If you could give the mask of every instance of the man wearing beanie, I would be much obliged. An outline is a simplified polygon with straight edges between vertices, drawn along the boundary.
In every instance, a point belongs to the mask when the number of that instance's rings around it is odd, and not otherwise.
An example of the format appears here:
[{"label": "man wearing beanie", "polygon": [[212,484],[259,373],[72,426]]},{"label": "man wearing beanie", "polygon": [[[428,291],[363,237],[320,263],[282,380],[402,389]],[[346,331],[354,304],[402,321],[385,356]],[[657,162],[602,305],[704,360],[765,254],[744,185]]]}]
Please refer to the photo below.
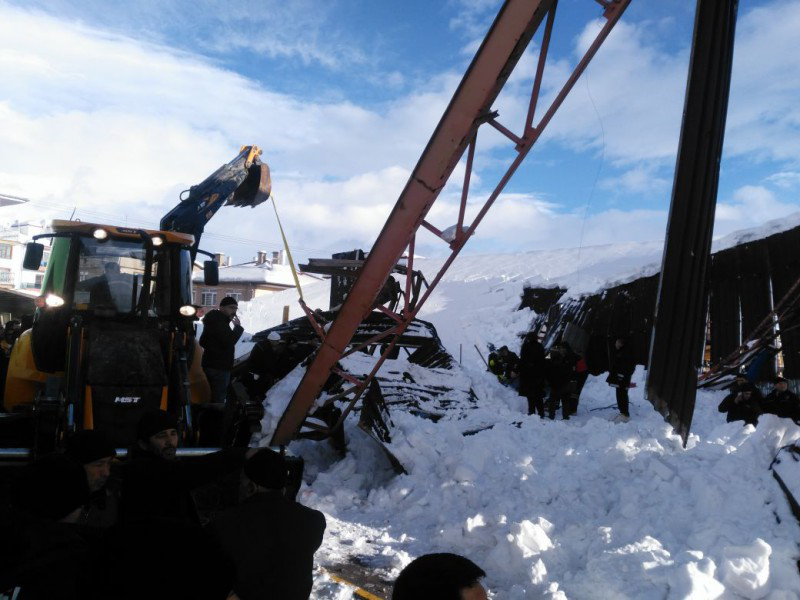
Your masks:
[{"label": "man wearing beanie", "polygon": [[262,598],[279,598],[283,600],[308,600],[312,587],[313,555],[321,544],[326,525],[325,517],[321,512],[308,508],[285,497],[282,491],[287,482],[287,468],[281,455],[264,447],[245,461],[240,483],[240,504],[219,513],[209,527],[222,543],[222,547],[233,557],[237,567],[237,576],[233,591],[243,600],[256,600]]},{"label": "man wearing beanie", "polygon": [[111,464],[116,454],[116,450],[107,438],[101,432],[93,430],[85,430],[72,435],[67,441],[65,447],[65,455],[83,465],[90,491],[89,499],[83,506],[78,523],[85,526],[104,528],[110,527],[117,521],[118,509],[119,486],[116,480],[111,479]]},{"label": "man wearing beanie", "polygon": [[156,410],[144,414],[137,426],[137,442],[130,450],[128,460],[120,469],[122,484],[121,489],[120,518],[125,521],[149,518],[170,518],[196,524],[200,522],[191,492],[201,487],[215,482],[242,467],[248,448],[228,448],[202,456],[183,458],[177,458],[178,436],[177,421],[173,415],[164,411]]},{"label": "man wearing beanie", "polygon": [[20,598],[40,599],[51,598],[77,598],[76,586],[78,574],[89,548],[81,529],[75,524],[90,491],[82,465],[63,455],[49,455],[38,460],[23,470],[18,481],[12,490],[12,508],[0,514],[0,591],[21,586]]},{"label": "man wearing beanie", "polygon": [[222,299],[218,308],[208,312],[203,319],[203,330],[199,342],[204,350],[202,361],[202,366],[211,388],[211,402],[215,404],[224,404],[231,371],[233,366],[235,345],[244,331],[236,314],[238,307],[236,300],[229,296]]},{"label": "man wearing beanie", "polygon": [[777,377],[774,381],[774,388],[764,399],[761,406],[762,413],[773,414],[783,418],[790,418],[796,422],[800,419],[800,402],[797,395],[789,389],[789,383],[784,377]]}]

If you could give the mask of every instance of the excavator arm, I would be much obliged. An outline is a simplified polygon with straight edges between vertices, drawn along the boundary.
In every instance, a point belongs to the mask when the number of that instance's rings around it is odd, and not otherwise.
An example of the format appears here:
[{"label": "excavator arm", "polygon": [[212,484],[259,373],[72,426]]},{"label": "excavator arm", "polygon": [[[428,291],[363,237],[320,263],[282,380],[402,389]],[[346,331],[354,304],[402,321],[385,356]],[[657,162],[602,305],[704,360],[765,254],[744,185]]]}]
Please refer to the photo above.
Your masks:
[{"label": "excavator arm", "polygon": [[207,223],[223,205],[244,206],[255,207],[268,199],[271,192],[271,183],[269,167],[260,160],[261,150],[256,146],[243,146],[238,156],[227,164],[223,165],[201,183],[190,188],[188,196],[163,217],[160,223],[160,231],[174,231],[194,235],[195,241],[191,250],[192,260],[195,259],[201,236]]}]

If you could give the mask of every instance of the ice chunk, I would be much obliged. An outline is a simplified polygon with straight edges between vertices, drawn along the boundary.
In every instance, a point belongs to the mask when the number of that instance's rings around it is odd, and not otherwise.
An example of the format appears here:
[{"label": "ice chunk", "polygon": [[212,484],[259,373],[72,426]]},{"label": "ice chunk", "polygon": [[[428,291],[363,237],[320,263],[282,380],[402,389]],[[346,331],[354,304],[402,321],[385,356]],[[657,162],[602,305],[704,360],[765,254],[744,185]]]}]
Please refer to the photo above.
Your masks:
[{"label": "ice chunk", "polygon": [[750,599],[756,599],[763,598],[769,591],[768,585],[770,572],[769,561],[772,550],[769,544],[758,537],[751,546],[728,546],[723,549],[724,561],[722,565],[724,576],[723,581],[725,585],[743,597]]}]

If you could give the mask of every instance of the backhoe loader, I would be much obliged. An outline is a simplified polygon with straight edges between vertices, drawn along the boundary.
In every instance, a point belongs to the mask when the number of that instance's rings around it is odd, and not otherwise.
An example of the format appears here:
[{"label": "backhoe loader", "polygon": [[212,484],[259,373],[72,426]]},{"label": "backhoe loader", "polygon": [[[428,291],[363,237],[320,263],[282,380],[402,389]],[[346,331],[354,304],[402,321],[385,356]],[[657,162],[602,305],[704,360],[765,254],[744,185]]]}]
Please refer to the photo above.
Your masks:
[{"label": "backhoe loader", "polygon": [[[184,446],[193,444],[199,435],[195,425],[200,407],[210,399],[208,385],[200,366],[201,349],[194,340],[194,323],[198,318],[192,301],[191,280],[196,253],[209,254],[197,249],[205,225],[224,204],[255,207],[270,197],[269,168],[259,160],[260,149],[245,145],[235,159],[189,190],[189,195],[162,219],[159,231],[71,221],[54,221],[51,233],[39,235],[26,247],[24,269],[39,269],[46,239],[52,243],[32,328],[22,334],[11,353],[5,389],[5,413],[0,413],[0,444],[3,455],[36,455],[59,448],[71,433],[84,429],[101,429],[118,448],[133,444],[136,424],[142,413],[159,407],[178,416]],[[204,280],[207,285],[218,284],[217,262],[204,261]]]}]

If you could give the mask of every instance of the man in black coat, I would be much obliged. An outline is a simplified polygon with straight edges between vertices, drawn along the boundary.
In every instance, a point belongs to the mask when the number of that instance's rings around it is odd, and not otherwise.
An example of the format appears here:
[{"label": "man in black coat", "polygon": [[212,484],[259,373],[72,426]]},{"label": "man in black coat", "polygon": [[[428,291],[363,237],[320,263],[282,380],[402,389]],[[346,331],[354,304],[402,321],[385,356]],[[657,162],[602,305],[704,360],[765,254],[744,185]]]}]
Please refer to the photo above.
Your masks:
[{"label": "man in black coat", "polygon": [[731,422],[740,420],[748,424],[756,425],[758,417],[760,413],[760,400],[761,396],[757,389],[751,383],[738,388],[727,395],[720,404],[718,408],[719,412],[727,413],[727,422]]},{"label": "man in black coat", "polygon": [[12,508],[0,510],[0,594],[16,587],[22,588],[19,598],[28,600],[71,599],[80,597],[77,587],[80,570],[90,548],[91,536],[77,525],[82,506],[89,495],[89,488],[84,470],[80,464],[66,456],[53,454],[43,457],[22,470],[12,492]]},{"label": "man in black coat", "polygon": [[238,307],[237,301],[229,296],[222,299],[218,309],[210,310],[203,319],[203,331],[199,341],[204,350],[202,361],[202,367],[211,388],[211,402],[215,404],[225,404],[225,400],[234,360],[235,345],[244,331],[236,314]]},{"label": "man in black coat", "polygon": [[546,375],[545,350],[539,341],[536,332],[531,331],[525,337],[520,351],[519,366],[519,394],[526,397],[528,402],[528,415],[537,413],[542,419],[544,415],[544,390]]},{"label": "man in black coat", "polygon": [[199,487],[215,482],[241,467],[248,452],[248,448],[229,448],[202,456],[178,459],[176,455],[178,444],[177,422],[174,416],[164,411],[156,410],[144,414],[138,424],[136,445],[130,449],[128,460],[120,468],[121,482],[120,520],[128,522],[140,519],[155,518],[174,519],[185,522],[199,524],[200,520],[191,493]]},{"label": "man in black coat", "polygon": [[284,600],[308,600],[312,587],[313,555],[321,544],[326,526],[325,517],[321,512],[307,508],[285,497],[282,491],[287,482],[287,468],[281,455],[268,449],[261,449],[244,464],[240,488],[240,504],[219,513],[208,527],[237,565],[237,574],[234,591],[241,600],[257,600],[263,598],[274,598]]},{"label": "man in black coat", "polygon": [[89,500],[83,506],[78,523],[90,527],[107,528],[115,524],[118,516],[119,482],[111,476],[111,465],[117,451],[104,434],[95,430],[83,430],[72,435],[66,442],[65,454],[83,466],[90,490]]},{"label": "man in black coat", "polygon": [[571,348],[567,342],[562,342],[552,347],[546,362],[547,380],[551,389],[548,401],[548,417],[554,420],[556,410],[560,402],[562,409],[562,418],[567,421],[577,410],[577,398],[576,393],[578,385],[578,375],[576,367],[580,358]]},{"label": "man in black coat", "polygon": [[616,399],[619,415],[613,420],[616,422],[626,422],[630,419],[628,390],[630,386],[631,378],[635,368],[635,363],[632,354],[629,349],[625,338],[620,337],[615,340],[615,345],[611,360],[607,382],[610,386],[615,388]]},{"label": "man in black coat", "polygon": [[782,377],[775,378],[775,388],[766,396],[761,404],[761,412],[764,413],[774,414],[782,418],[789,418],[797,422],[800,418],[800,400],[796,394],[788,389],[788,381]]}]

